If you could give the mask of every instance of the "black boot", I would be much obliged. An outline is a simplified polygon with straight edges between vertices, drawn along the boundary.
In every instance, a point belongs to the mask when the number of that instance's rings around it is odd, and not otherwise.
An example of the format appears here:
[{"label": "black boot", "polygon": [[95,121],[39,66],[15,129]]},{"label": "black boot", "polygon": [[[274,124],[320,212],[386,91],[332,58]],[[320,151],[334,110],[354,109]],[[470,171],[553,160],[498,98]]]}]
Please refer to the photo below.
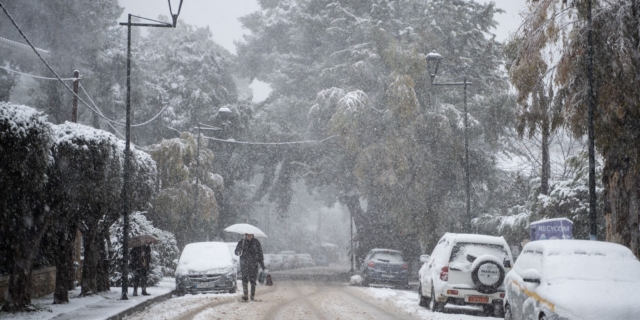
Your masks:
[{"label": "black boot", "polygon": [[243,282],[243,295],[242,299],[243,301],[247,301],[248,299],[248,283]]},{"label": "black boot", "polygon": [[252,284],[251,287],[251,295],[250,297],[251,301],[254,301],[255,292],[256,288],[256,285]]},{"label": "black boot", "polygon": [[146,288],[146,286],[144,286],[140,289],[142,289],[141,295],[145,296],[149,296],[151,294],[147,293]]}]

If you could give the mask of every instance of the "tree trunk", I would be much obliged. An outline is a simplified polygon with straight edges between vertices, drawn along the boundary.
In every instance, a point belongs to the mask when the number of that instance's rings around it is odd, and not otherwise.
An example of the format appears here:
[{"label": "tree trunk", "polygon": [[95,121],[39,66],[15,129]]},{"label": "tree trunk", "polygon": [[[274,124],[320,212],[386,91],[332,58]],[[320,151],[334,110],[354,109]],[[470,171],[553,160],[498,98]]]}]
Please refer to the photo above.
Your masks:
[{"label": "tree trunk", "polygon": [[[53,216],[52,211],[37,204],[36,206],[31,207],[31,223],[29,228],[25,229],[18,227],[13,232],[10,237],[4,239],[9,241],[5,245],[9,248],[6,260],[10,262],[11,272],[9,279],[7,294],[5,294],[5,301],[2,310],[9,312],[21,311],[31,304],[30,297],[30,283],[33,261],[39,248],[41,240],[46,232]],[[52,207],[57,204],[51,203]]]},{"label": "tree trunk", "polygon": [[97,287],[97,277],[98,257],[99,250],[97,246],[97,232],[94,230],[87,230],[82,233],[83,237],[84,251],[84,257],[82,278],[81,285],[81,295],[85,296],[94,294],[98,292]]},{"label": "tree trunk", "polygon": [[70,274],[69,270],[73,268],[73,248],[72,246],[73,240],[69,241],[66,241],[58,246],[59,257],[56,258],[56,280],[53,304],[64,304],[69,303],[68,289]]},{"label": "tree trunk", "polygon": [[[31,304],[30,294],[32,263],[32,258],[35,253],[34,251],[33,254],[27,254],[26,257],[19,257],[14,254],[14,264],[12,272],[9,279],[8,288],[8,295],[6,295],[2,311],[13,312],[25,310],[25,307]],[[29,250],[29,248],[25,246],[23,249]]]},{"label": "tree trunk", "polygon": [[109,259],[108,252],[106,244],[106,239],[109,235],[108,232],[101,234],[99,244],[99,258],[97,272],[97,291],[99,292],[110,291],[109,274]]},{"label": "tree trunk", "polygon": [[638,230],[640,215],[639,201],[640,197],[640,166],[635,161],[631,161],[628,157],[621,155],[609,155],[605,157],[605,166],[603,170],[604,196],[606,227],[606,241],[618,243],[628,247],[632,250],[637,257],[640,257],[640,239]]}]

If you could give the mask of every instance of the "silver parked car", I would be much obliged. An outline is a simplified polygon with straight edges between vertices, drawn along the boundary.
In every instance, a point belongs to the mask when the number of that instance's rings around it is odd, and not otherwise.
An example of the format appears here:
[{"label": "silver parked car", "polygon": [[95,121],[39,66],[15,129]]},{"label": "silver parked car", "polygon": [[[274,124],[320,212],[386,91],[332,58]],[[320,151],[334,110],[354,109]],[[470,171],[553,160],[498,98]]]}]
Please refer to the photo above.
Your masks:
[{"label": "silver parked car", "polygon": [[176,294],[181,295],[186,293],[209,292],[228,292],[233,293],[237,291],[236,274],[236,269],[227,244],[222,242],[201,242],[187,244],[181,254],[175,273],[176,285]]},{"label": "silver parked car", "polygon": [[628,248],[614,243],[580,240],[542,240],[530,242],[524,246],[523,251],[505,279],[506,297],[504,301],[505,319],[530,319],[534,320],[547,319],[563,320],[568,319],[582,320],[609,319],[640,319],[640,263]]}]

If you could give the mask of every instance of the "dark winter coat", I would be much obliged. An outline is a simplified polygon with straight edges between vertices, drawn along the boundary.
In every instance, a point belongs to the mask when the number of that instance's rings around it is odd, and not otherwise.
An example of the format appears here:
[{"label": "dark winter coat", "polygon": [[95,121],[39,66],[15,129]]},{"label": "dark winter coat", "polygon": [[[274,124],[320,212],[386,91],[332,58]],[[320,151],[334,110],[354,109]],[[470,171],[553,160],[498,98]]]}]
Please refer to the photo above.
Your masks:
[{"label": "dark winter coat", "polygon": [[130,268],[132,271],[141,270],[147,271],[150,270],[151,260],[151,249],[149,245],[145,245],[143,246],[135,247],[130,250]]},{"label": "dark winter coat", "polygon": [[239,241],[236,247],[235,252],[240,258],[241,269],[243,274],[250,274],[257,273],[259,264],[263,268],[265,268],[264,264],[264,260],[263,253],[260,242],[254,237],[251,241],[244,239]]}]

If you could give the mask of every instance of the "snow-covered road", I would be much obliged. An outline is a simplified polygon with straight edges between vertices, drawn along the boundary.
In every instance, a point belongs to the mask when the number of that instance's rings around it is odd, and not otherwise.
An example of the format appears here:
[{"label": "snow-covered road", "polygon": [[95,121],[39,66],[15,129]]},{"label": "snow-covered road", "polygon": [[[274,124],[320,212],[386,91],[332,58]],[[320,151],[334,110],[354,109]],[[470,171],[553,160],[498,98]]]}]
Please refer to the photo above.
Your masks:
[{"label": "snow-covered road", "polygon": [[448,309],[446,313],[435,313],[418,306],[417,293],[410,291],[381,288],[372,288],[350,287],[342,283],[336,283],[301,281],[282,281],[271,287],[259,286],[256,297],[259,301],[246,303],[238,302],[239,294],[211,294],[189,295],[182,297],[175,297],[154,306],[142,312],[126,318],[131,320],[146,319],[182,320],[221,319],[283,319],[287,320],[300,319],[424,319],[463,320],[485,318],[476,316],[477,312],[469,311],[462,315],[459,310]]}]

